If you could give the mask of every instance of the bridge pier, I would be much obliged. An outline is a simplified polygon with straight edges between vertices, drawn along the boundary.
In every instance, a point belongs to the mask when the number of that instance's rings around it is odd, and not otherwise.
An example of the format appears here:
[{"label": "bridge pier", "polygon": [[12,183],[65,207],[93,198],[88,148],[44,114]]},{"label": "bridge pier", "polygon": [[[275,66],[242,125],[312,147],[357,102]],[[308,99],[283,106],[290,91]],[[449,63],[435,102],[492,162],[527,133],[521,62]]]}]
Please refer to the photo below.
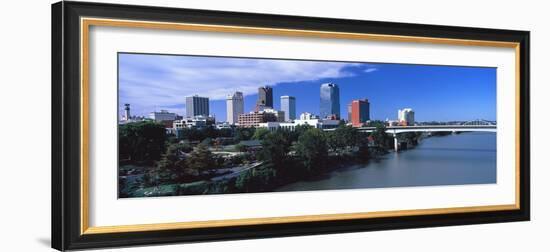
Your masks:
[{"label": "bridge pier", "polygon": [[397,138],[397,134],[393,134],[394,142],[394,150],[397,152],[399,149],[399,143]]}]

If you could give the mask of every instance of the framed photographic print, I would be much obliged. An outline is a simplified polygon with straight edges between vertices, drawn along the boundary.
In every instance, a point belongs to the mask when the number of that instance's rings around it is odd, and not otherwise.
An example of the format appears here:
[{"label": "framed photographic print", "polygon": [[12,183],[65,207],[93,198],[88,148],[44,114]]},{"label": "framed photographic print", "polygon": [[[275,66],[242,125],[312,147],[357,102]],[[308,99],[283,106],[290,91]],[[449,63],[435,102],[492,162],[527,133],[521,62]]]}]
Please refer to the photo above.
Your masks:
[{"label": "framed photographic print", "polygon": [[518,221],[529,221],[529,32],[506,30],[243,13],[64,1],[52,5],[52,247],[61,250],[162,243],[251,238]]}]

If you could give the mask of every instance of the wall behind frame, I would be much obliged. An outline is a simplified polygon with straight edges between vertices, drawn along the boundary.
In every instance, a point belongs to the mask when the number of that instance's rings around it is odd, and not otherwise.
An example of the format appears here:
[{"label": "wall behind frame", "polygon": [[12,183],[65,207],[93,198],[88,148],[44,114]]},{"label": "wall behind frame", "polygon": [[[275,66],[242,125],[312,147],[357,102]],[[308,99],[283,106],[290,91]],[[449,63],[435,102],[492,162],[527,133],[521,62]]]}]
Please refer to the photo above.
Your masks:
[{"label": "wall behind frame", "polygon": [[[531,108],[532,119],[531,123],[532,221],[528,222],[402,230],[238,241],[138,247],[107,250],[112,251],[209,251],[237,252],[254,251],[366,251],[513,251],[543,251],[548,248],[545,231],[550,225],[550,205],[547,194],[550,190],[548,162],[545,149],[550,137],[546,130],[550,120],[545,111],[550,105],[550,101],[547,97],[550,92],[550,77],[547,73],[547,57],[550,53],[550,26],[546,24],[547,18],[545,1],[473,1],[469,0],[448,2],[432,0],[400,1],[298,1],[294,0],[260,1],[234,0],[230,1],[178,0],[112,0],[108,2],[120,3],[234,11],[388,21],[510,29],[531,30]],[[50,5],[53,1],[39,0],[6,2],[0,12],[2,39],[0,50],[3,69],[0,75],[0,107],[1,111],[0,136],[0,153],[3,180],[0,184],[2,195],[1,234],[6,237],[0,245],[1,251],[49,251],[50,221]],[[34,150],[31,157],[27,151],[30,147]]]}]

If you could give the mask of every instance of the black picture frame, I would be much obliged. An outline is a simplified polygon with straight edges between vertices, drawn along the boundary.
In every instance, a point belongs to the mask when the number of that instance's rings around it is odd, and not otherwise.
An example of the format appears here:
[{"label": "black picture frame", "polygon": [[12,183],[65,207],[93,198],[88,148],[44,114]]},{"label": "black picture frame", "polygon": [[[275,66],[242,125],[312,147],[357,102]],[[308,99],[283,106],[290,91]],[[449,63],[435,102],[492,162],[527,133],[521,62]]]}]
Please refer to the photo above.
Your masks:
[{"label": "black picture frame", "polygon": [[[52,168],[52,210],[52,247],[59,250],[65,250],[165,243],[257,238],[397,229],[519,221],[526,221],[530,219],[530,169],[529,50],[529,31],[522,31],[414,24],[307,17],[171,8],[94,3],[68,2],[57,2],[52,5]],[[519,192],[520,196],[519,209],[498,211],[457,213],[327,221],[318,221],[205,228],[94,234],[81,234],[81,172],[79,168],[81,161],[81,149],[80,68],[80,30],[79,19],[84,16],[136,20],[145,20],[165,22],[180,22],[223,25],[343,32],[476,40],[502,41],[519,43],[520,57],[519,122],[520,164]]]}]

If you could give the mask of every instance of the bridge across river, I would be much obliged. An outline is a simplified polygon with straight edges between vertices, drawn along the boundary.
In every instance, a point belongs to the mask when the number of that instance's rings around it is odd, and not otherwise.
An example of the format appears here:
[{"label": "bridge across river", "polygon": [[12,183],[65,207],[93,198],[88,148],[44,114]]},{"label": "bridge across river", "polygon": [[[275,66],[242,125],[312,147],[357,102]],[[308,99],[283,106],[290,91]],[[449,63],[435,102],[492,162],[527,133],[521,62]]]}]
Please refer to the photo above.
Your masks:
[{"label": "bridge across river", "polygon": [[[394,148],[397,152],[398,146],[397,134],[401,133],[412,132],[495,132],[496,134],[497,129],[497,125],[421,125],[417,126],[390,126],[386,127],[386,134],[392,134],[394,138]],[[361,132],[372,132],[376,130],[376,127],[360,127],[356,128]],[[332,131],[336,129],[325,129],[325,131]]]}]

